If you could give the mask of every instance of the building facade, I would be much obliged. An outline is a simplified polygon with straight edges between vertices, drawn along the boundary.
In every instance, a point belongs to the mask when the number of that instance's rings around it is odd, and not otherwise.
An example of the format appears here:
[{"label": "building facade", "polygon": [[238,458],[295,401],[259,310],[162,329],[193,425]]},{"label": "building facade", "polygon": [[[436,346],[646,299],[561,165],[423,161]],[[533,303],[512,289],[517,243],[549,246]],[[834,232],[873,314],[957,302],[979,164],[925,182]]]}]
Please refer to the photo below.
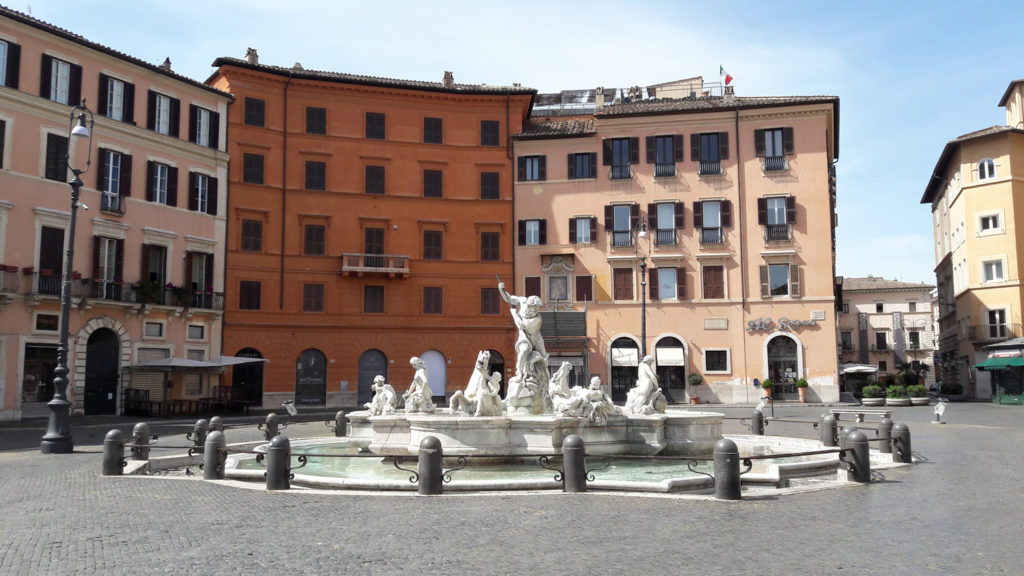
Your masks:
[{"label": "building facade", "polygon": [[[222,137],[230,95],[171,72],[169,62],[156,67],[20,13],[0,7],[0,264],[0,420],[47,416],[59,338],[60,295],[71,213],[68,160],[80,168],[88,153],[92,160],[83,182],[74,245],[68,391],[75,412],[110,414],[122,412],[125,389],[138,388],[153,401],[206,396],[218,376],[127,370],[134,364],[168,357],[204,360],[220,357],[226,200],[228,158]],[[95,116],[90,151],[69,145],[70,111],[84,99]]]},{"label": "building facade", "polygon": [[1021,311],[1024,304],[1020,282],[1021,254],[1018,248],[1023,238],[1015,225],[1019,213],[1024,219],[1024,205],[1016,191],[1024,189],[1015,174],[1021,171],[1017,167],[1024,159],[1024,79],[1010,83],[998,105],[1005,107],[1007,123],[963,135],[948,142],[940,155],[920,202],[931,206],[934,237],[940,330],[937,376],[944,383],[959,383],[968,397],[991,400],[995,385],[990,372],[974,368],[990,356],[986,346],[1021,337]]},{"label": "building facade", "polygon": [[301,406],[351,406],[369,401],[374,377],[381,374],[400,391],[406,388],[414,375],[409,358],[420,357],[427,363],[432,392],[438,399],[464,387],[480,351],[490,351],[492,368],[505,372],[515,335],[508,312],[497,293],[497,277],[513,284],[513,175],[510,135],[520,133],[535,92],[524,88],[457,84],[448,72],[440,83],[397,80],[261,65],[254,49],[243,59],[219,58],[208,84],[233,94],[236,100],[228,112],[231,195],[228,210],[227,292],[224,348],[230,354],[268,359],[266,365],[233,369],[232,384],[258,406],[273,408],[288,399]]},{"label": "building facade", "polygon": [[[549,308],[548,322],[573,313],[585,316],[585,337],[572,346],[552,352],[550,364],[571,361],[579,379],[600,375],[616,400],[622,400],[636,378],[637,364],[645,354],[654,354],[661,385],[671,401],[752,403],[762,394],[756,383],[767,378],[777,383],[776,397],[796,398],[795,380],[807,379],[813,400],[838,400],[834,264],[835,163],[838,158],[838,97],[737,97],[730,88],[705,84],[699,78],[645,88],[575,91],[570,99],[542,98],[524,132],[516,137],[516,292],[540,296]],[[688,385],[691,374],[700,374],[704,383]]]}]

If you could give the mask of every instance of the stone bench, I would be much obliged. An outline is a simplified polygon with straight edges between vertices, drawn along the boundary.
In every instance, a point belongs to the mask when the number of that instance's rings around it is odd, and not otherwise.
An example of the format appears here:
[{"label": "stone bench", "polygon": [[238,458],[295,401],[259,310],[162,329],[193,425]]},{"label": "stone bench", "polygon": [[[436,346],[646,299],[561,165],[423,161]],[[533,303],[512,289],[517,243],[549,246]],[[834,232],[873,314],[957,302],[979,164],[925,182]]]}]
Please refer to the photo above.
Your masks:
[{"label": "stone bench", "polygon": [[865,416],[876,416],[880,418],[891,418],[892,412],[891,410],[878,409],[862,409],[852,408],[836,409],[834,408],[829,410],[830,414],[834,415],[839,422],[841,415],[853,415],[856,417],[855,422],[865,422]]}]

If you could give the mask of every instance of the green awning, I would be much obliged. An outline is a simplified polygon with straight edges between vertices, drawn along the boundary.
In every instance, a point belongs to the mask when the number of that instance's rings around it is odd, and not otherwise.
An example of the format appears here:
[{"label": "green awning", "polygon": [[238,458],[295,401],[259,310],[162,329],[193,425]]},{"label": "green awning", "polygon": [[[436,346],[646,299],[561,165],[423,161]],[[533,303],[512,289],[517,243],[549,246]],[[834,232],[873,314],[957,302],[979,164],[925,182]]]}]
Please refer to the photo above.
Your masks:
[{"label": "green awning", "polygon": [[991,357],[982,362],[975,365],[975,368],[985,371],[1002,370],[1012,367],[1024,367],[1024,357],[1018,356],[1014,357]]}]

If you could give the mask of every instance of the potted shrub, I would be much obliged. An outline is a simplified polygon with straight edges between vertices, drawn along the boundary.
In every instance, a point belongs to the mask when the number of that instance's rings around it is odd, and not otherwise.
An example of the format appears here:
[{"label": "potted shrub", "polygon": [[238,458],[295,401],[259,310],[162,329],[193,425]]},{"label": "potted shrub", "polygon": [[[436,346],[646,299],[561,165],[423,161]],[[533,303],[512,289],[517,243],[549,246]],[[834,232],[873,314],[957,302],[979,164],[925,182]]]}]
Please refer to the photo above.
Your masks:
[{"label": "potted shrub", "polygon": [[763,391],[763,397],[771,398],[773,386],[774,386],[773,382],[770,379],[766,379],[761,382],[761,387]]},{"label": "potted shrub", "polygon": [[886,391],[886,400],[885,404],[888,406],[909,406],[910,402],[907,392],[906,387],[898,384],[895,384],[888,387]]},{"label": "potted shrub", "polygon": [[885,404],[885,393],[882,387],[874,383],[863,386],[861,393],[862,397],[861,402],[863,406],[880,406]]},{"label": "potted shrub", "polygon": [[[688,377],[689,384],[695,388],[703,382],[703,378],[701,374],[697,373],[691,373]],[[695,389],[690,396],[690,403],[695,405],[700,403],[700,399]]]},{"label": "potted shrub", "polygon": [[906,392],[910,399],[911,405],[918,406],[927,406],[930,402],[930,398],[928,397],[926,387],[920,384],[914,384],[906,386]]},{"label": "potted shrub", "polygon": [[964,399],[963,386],[958,382],[943,382],[940,388],[940,394],[950,400],[957,401]]},{"label": "potted shrub", "polygon": [[796,381],[795,386],[798,392],[801,404],[806,402],[806,395],[808,386],[808,382],[803,378],[801,378]]}]

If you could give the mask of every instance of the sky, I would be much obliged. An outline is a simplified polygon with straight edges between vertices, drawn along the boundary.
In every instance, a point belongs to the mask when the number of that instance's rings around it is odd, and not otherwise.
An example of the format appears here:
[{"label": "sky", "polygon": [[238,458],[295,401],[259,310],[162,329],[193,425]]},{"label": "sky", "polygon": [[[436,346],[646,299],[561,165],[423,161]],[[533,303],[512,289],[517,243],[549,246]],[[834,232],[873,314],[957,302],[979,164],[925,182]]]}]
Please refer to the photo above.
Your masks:
[{"label": "sky", "polygon": [[1005,112],[997,103],[1012,79],[1024,78],[1017,41],[1024,2],[873,1],[809,2],[671,1],[468,1],[218,0],[202,2],[175,0],[0,0],[10,7],[147,62],[160,65],[169,56],[175,72],[203,82],[213,71],[212,62],[220,56],[243,58],[248,47],[258,48],[261,64],[291,66],[298,61],[305,69],[439,82],[445,70],[453,71],[457,83],[502,85],[518,83],[542,92],[584,88],[647,85],[699,75],[718,82],[720,65],[731,75],[738,96],[831,95],[840,97],[838,183],[837,274],[853,278],[872,275],[912,282],[936,283],[930,207],[919,202],[944,144],[962,134],[1005,123]]}]

